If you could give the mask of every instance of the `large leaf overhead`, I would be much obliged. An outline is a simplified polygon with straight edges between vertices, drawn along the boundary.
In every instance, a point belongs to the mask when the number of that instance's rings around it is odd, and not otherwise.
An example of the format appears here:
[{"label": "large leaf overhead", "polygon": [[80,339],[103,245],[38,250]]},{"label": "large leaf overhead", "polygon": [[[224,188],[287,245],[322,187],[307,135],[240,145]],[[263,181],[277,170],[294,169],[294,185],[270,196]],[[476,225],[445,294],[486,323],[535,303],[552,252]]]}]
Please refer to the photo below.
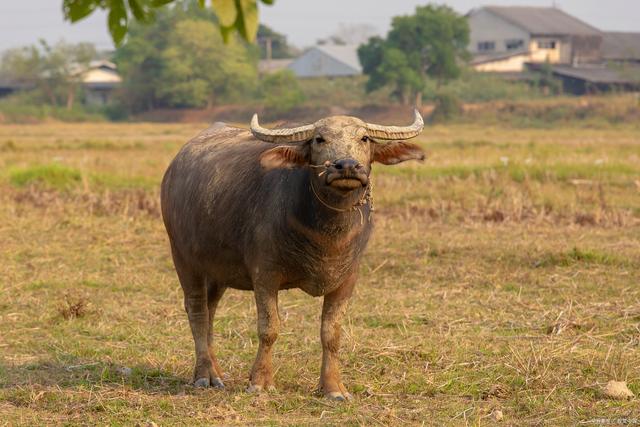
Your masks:
[{"label": "large leaf overhead", "polygon": [[[143,22],[153,19],[154,10],[177,2],[177,0],[63,0],[63,10],[65,18],[74,23],[89,16],[97,9],[102,9],[107,11],[108,18],[107,22],[112,39],[116,45],[121,45],[126,37],[128,26],[132,19]],[[222,36],[226,42],[235,31],[247,41],[254,42],[259,24],[258,13],[258,1],[271,6],[275,0],[211,0],[211,6],[218,17]],[[198,5],[206,8],[207,0],[198,0]]]},{"label": "large leaf overhead", "polygon": [[241,22],[237,26],[242,36],[248,41],[253,42],[256,36],[259,24],[258,19],[257,3],[253,0],[236,0],[236,2],[239,7],[239,18],[241,18]]},{"label": "large leaf overhead", "polygon": [[110,4],[111,6],[108,16],[108,25],[110,33],[115,44],[118,45],[122,42],[126,34],[127,30],[128,18],[124,3],[124,0],[111,0]]},{"label": "large leaf overhead", "polygon": [[212,6],[215,12],[218,17],[220,25],[224,27],[231,27],[235,24],[238,14],[237,6],[234,0],[212,0]]},{"label": "large leaf overhead", "polygon": [[84,18],[91,14],[99,4],[94,0],[64,0],[63,5],[63,12],[66,18],[72,22],[75,22]]}]

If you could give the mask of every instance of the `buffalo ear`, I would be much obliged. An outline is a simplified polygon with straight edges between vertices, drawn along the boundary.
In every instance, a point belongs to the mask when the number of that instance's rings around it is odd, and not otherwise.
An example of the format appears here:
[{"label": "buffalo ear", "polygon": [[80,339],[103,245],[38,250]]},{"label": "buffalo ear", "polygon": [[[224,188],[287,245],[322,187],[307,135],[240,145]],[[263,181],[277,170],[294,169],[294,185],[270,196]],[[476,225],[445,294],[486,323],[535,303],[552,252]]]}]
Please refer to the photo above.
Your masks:
[{"label": "buffalo ear", "polygon": [[402,141],[392,141],[394,142],[382,143],[372,143],[372,161],[381,163],[387,165],[391,165],[403,162],[409,160],[425,160],[425,154],[419,146],[415,144]]},{"label": "buffalo ear", "polygon": [[291,146],[278,146],[263,152],[260,156],[260,164],[264,169],[269,170],[283,168],[289,169],[302,166],[308,163],[308,149],[306,145],[293,145]]}]

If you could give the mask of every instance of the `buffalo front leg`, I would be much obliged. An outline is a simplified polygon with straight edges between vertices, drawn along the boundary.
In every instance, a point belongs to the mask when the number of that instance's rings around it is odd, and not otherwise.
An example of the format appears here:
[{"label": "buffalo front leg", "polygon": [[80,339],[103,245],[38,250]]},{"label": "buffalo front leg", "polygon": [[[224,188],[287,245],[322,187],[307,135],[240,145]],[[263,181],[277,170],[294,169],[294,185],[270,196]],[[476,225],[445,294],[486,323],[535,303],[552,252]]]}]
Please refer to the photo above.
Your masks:
[{"label": "buffalo front leg", "polygon": [[279,321],[277,301],[277,289],[265,288],[257,284],[254,289],[256,301],[258,318],[258,331],[259,345],[257,355],[250,376],[250,385],[248,389],[249,392],[258,392],[262,390],[271,390],[275,389],[273,379],[272,354],[272,348],[277,338],[279,329]]},{"label": "buffalo front leg", "polygon": [[340,401],[349,400],[352,398],[341,381],[340,368],[338,353],[340,345],[341,327],[341,321],[345,312],[355,284],[355,274],[339,288],[331,293],[325,295],[323,305],[322,313],[321,338],[323,353],[319,388],[327,398]]}]

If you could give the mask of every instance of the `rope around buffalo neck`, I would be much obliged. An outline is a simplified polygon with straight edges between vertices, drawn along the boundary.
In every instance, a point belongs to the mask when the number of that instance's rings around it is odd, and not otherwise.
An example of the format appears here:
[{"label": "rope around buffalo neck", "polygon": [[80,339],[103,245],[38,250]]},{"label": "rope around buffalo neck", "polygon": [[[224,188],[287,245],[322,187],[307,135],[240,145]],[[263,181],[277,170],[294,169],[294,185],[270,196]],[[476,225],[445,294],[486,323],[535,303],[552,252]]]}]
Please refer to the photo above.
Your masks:
[{"label": "rope around buffalo neck", "polygon": [[[351,211],[357,211],[360,215],[360,221],[361,225],[364,224],[364,216],[361,208],[368,203],[370,207],[370,210],[368,220],[370,223],[374,209],[372,192],[373,188],[373,184],[369,176],[369,182],[361,198],[350,208],[339,208],[332,206],[323,200],[322,199],[317,192],[313,183],[313,179],[310,179],[310,186],[314,195],[319,202],[327,208],[337,212],[343,213]],[[310,167],[315,168],[324,167],[325,169],[317,176],[322,176],[326,171],[327,165],[310,165]]]}]

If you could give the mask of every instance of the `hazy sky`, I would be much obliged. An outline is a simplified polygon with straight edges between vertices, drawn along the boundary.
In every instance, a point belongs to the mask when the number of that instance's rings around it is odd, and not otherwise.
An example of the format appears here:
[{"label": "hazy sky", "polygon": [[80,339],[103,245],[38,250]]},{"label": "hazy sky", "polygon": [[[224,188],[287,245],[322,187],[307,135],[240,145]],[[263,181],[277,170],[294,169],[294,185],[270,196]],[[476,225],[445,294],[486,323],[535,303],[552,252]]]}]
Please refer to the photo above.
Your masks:
[{"label": "hazy sky", "polygon": [[[417,5],[426,4],[428,1],[401,0],[276,0],[274,6],[260,5],[261,21],[288,36],[290,42],[300,47],[311,45],[319,38],[326,37],[335,31],[340,24],[370,24],[383,34],[388,30],[392,16],[411,13]],[[61,9],[62,0],[0,0],[0,50],[35,43],[40,37],[52,42],[64,39],[71,42],[84,41],[93,42],[100,49],[112,48],[112,44],[106,29],[106,17],[104,13],[96,14],[82,22],[72,25],[63,21]],[[603,30],[640,31],[640,0],[555,0],[556,6]],[[552,0],[450,0],[435,2],[447,4],[463,14],[472,8],[487,4],[498,5],[518,5],[549,6],[553,4]]]}]

